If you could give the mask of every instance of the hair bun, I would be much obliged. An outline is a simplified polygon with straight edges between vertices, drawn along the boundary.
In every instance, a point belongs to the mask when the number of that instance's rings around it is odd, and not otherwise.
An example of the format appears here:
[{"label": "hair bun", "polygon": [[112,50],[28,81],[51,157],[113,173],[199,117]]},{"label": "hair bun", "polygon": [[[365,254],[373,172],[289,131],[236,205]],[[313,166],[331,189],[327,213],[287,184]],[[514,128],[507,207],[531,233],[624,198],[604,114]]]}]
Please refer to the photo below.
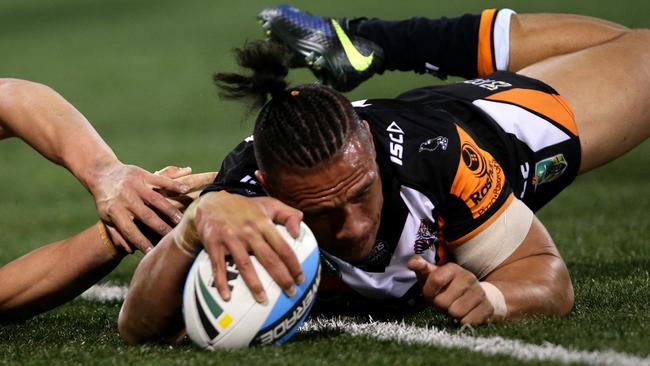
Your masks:
[{"label": "hair bun", "polygon": [[230,99],[251,99],[254,107],[259,107],[265,103],[270,95],[274,98],[286,95],[288,84],[285,79],[289,70],[290,50],[278,42],[257,40],[252,42],[247,42],[244,47],[235,49],[236,60],[239,65],[252,71],[250,76],[233,73],[216,73],[213,78],[216,85],[221,90],[220,95]]}]

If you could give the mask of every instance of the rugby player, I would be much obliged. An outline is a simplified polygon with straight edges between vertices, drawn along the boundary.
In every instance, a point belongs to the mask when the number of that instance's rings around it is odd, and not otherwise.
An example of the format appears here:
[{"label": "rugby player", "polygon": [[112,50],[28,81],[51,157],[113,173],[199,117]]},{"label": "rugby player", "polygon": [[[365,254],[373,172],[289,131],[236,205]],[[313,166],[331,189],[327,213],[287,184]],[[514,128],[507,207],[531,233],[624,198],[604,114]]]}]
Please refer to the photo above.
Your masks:
[{"label": "rugby player", "polygon": [[[21,320],[56,306],[78,295],[113,269],[126,254],[138,249],[146,253],[154,247],[141,231],[165,235],[180,219],[182,210],[187,203],[187,192],[205,184],[205,175],[187,176],[192,170],[172,167],[165,169],[159,174],[152,174],[138,167],[121,163],[83,115],[54,90],[42,84],[18,79],[0,79],[0,138],[19,137],[48,159],[68,169],[93,195],[101,221],[71,238],[44,246],[0,267],[0,322]],[[146,224],[139,228],[134,222],[135,218]],[[173,180],[182,177],[181,181]]]},{"label": "rugby player", "polygon": [[[178,338],[183,329],[181,310],[183,281],[198,249],[203,246],[212,260],[216,288],[226,300],[230,297],[223,258],[230,254],[258,302],[266,301],[264,290],[251,267],[248,252],[253,253],[290,297],[304,278],[295,258],[276,232],[271,222],[282,223],[295,235],[301,218],[312,228],[320,246],[325,270],[319,297],[335,294],[369,299],[372,306],[403,299],[404,304],[431,303],[463,324],[478,324],[539,314],[562,315],[571,311],[575,299],[569,273],[551,237],[534,214],[579,175],[612,160],[644,141],[650,132],[650,30],[633,30],[599,19],[569,15],[518,14],[506,9],[451,19],[416,18],[399,22],[321,18],[283,6],[261,12],[263,25],[293,52],[275,43],[252,42],[237,51],[239,65],[252,70],[252,75],[217,74],[214,79],[227,97],[247,99],[260,108],[253,134],[224,159],[218,178],[188,210],[180,224],[138,266],[119,318],[120,335],[129,343]],[[315,84],[289,87],[284,79],[290,65],[308,64],[321,79],[347,91],[374,73],[393,69],[463,76],[467,81],[409,91],[393,99],[372,99],[352,103],[331,87]]]}]

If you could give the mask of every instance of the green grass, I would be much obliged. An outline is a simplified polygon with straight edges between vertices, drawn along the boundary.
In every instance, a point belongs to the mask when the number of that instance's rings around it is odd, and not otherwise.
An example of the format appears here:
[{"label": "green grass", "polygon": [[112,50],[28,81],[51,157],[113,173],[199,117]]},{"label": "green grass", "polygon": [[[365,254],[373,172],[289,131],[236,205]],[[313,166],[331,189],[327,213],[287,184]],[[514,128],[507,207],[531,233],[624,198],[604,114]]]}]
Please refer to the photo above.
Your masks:
[{"label": "green grass", "polygon": [[[217,169],[224,154],[251,131],[251,121],[245,120],[243,107],[219,100],[209,80],[212,71],[234,69],[230,50],[261,34],[253,16],[269,2],[182,1],[64,0],[53,2],[30,0],[4,0],[0,6],[0,69],[3,75],[44,82],[62,93],[89,118],[122,160],[152,170],[171,164],[194,167],[196,171]],[[560,319],[541,318],[513,324],[476,328],[476,335],[498,335],[534,343],[550,342],[583,350],[615,350],[647,357],[650,353],[650,219],[650,191],[648,167],[650,146],[648,142],[614,163],[579,179],[539,214],[570,266],[576,292],[576,308],[569,317]],[[116,332],[117,303],[102,304],[78,300],[24,323],[0,326],[0,364],[180,364],[184,363],[243,364],[420,364],[431,363],[476,364],[483,363],[518,364],[508,357],[487,357],[465,351],[382,342],[339,334],[303,333],[284,346],[212,354],[195,349],[189,342],[173,347],[157,345],[125,347]],[[91,198],[66,171],[47,162],[20,141],[0,141],[0,265],[43,244],[65,238],[92,224],[97,219]],[[631,26],[649,26],[650,3],[639,1],[521,1],[408,2],[346,1],[334,0],[326,2],[296,2],[297,6],[328,15],[365,15],[396,19],[416,15],[452,15],[478,11],[487,6],[509,6],[521,12],[534,11],[569,12],[599,16]],[[377,77],[348,95],[352,99],[394,95],[407,89],[435,82],[431,77],[395,73]],[[456,327],[446,317],[431,311],[405,319],[408,323],[434,325],[455,331]],[[136,255],[124,261],[107,280],[126,285],[140,257]],[[300,70],[291,74],[293,82],[312,82],[310,74]]]}]

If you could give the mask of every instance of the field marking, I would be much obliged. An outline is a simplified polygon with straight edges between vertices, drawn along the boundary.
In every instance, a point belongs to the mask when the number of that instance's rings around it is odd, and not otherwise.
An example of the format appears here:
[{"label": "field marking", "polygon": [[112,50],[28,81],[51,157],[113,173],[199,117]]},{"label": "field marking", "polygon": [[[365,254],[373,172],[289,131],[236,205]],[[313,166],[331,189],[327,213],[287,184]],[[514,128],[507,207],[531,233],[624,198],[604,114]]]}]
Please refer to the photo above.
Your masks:
[{"label": "field marking", "polygon": [[[497,355],[505,355],[523,361],[552,361],[566,363],[583,363],[595,365],[650,365],[650,357],[643,358],[636,356],[613,351],[581,351],[549,343],[533,344],[514,339],[508,339],[496,336],[490,337],[478,337],[465,334],[452,333],[433,327],[418,327],[397,322],[382,322],[376,321],[360,322],[352,318],[345,317],[325,318],[319,317],[305,322],[298,331],[303,332],[336,331],[355,336],[363,336],[384,341],[395,341],[410,344],[419,344],[447,348],[464,349],[490,356]],[[80,296],[84,299],[103,302],[123,300],[127,292],[127,287],[107,284],[93,286]]]},{"label": "field marking", "polygon": [[94,301],[104,302],[115,301],[122,301],[126,296],[129,287],[124,286],[120,286],[109,283],[99,285],[95,285],[91,287],[79,296],[84,299]]},{"label": "field marking", "polygon": [[341,317],[339,318],[319,318],[305,322],[300,328],[301,332],[318,331],[337,331],[356,336],[364,336],[386,341],[395,341],[410,344],[420,344],[448,348],[465,349],[490,356],[497,355],[506,355],[522,361],[552,361],[566,363],[585,363],[595,365],[650,365],[650,358],[643,358],[613,351],[581,351],[549,343],[545,343],[540,345],[527,343],[519,340],[508,339],[497,336],[489,337],[478,337],[465,334],[457,334],[432,327],[418,327],[396,322],[368,322],[360,323],[351,318]]}]

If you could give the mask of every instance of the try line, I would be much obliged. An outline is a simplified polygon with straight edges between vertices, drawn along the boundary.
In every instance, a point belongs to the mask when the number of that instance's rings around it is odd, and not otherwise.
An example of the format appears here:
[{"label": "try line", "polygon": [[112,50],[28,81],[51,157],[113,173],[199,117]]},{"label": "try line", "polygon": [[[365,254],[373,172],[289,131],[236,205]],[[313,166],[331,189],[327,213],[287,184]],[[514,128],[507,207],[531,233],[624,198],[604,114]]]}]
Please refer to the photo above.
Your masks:
[{"label": "try line", "polygon": [[[650,359],[613,351],[584,351],[567,348],[556,344],[545,343],[540,345],[528,343],[519,340],[502,338],[497,336],[487,337],[479,337],[463,334],[456,334],[433,327],[418,327],[402,323],[390,322],[360,321],[356,319],[346,317],[324,318],[309,319],[300,327],[299,332],[310,332],[333,331],[341,332],[355,336],[361,336],[386,341],[395,341],[410,344],[417,344],[448,348],[464,349],[490,356],[495,355],[505,355],[523,361],[552,361],[566,363],[583,363],[595,365],[646,365],[650,366]],[[80,296],[84,299],[103,302],[123,300],[127,292],[127,287],[107,284],[93,286]]]}]

